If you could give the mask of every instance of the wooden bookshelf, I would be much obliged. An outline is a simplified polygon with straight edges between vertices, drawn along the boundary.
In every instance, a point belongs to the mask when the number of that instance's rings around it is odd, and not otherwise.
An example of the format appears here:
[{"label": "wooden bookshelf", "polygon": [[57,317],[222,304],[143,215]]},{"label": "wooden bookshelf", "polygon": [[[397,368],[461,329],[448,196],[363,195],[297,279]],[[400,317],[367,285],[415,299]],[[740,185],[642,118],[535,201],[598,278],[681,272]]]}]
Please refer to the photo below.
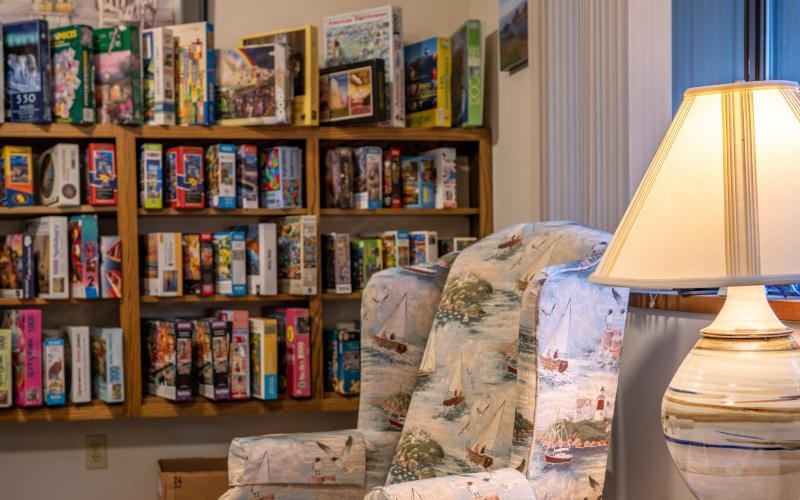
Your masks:
[{"label": "wooden bookshelf", "polygon": [[[0,422],[17,422],[229,415],[281,412],[325,412],[356,411],[360,400],[325,392],[323,383],[322,324],[324,307],[334,308],[343,301],[360,301],[361,292],[342,295],[323,293],[321,263],[317,295],[310,296],[289,295],[230,297],[153,297],[140,295],[139,233],[150,232],[147,225],[157,224],[160,231],[199,231],[225,223],[224,218],[253,218],[266,220],[287,215],[317,215],[321,224],[357,217],[359,223],[372,219],[385,226],[393,223],[391,217],[417,218],[432,222],[431,218],[467,220],[470,236],[482,237],[492,232],[491,143],[489,131],[485,129],[409,129],[366,127],[305,127],[283,126],[267,127],[91,126],[15,124],[0,124],[0,142],[32,145],[38,152],[58,142],[114,142],[117,148],[118,174],[118,207],[81,207],[60,209],[50,207],[0,208],[0,218],[8,219],[74,213],[93,213],[115,215],[123,252],[123,297],[118,300],[119,322],[124,334],[126,402],[119,405],[110,405],[97,401],[84,405],[27,409],[0,409]],[[143,307],[152,308],[161,303],[203,308],[226,304],[272,306],[281,303],[297,303],[308,307],[311,318],[312,397],[305,399],[286,398],[273,401],[211,402],[198,397],[191,403],[175,403],[152,396],[143,396],[141,319]],[[171,147],[178,144],[208,145],[219,142],[296,145],[303,149],[305,208],[288,210],[255,209],[251,210],[146,210],[138,208],[138,185],[137,178],[139,145],[145,142],[159,142]],[[325,151],[330,147],[345,145],[358,146],[370,144],[397,145],[405,152],[421,151],[440,146],[455,146],[459,153],[470,157],[470,190],[472,206],[446,210],[420,209],[345,210],[321,208],[322,169]],[[92,300],[0,299],[0,306],[79,304],[84,309]]]},{"label": "wooden bookshelf", "polygon": [[89,305],[109,303],[114,303],[119,301],[119,299],[109,298],[85,299],[78,298],[56,299],[37,298],[0,298],[0,307],[31,306],[58,305],[66,305],[85,304]]}]

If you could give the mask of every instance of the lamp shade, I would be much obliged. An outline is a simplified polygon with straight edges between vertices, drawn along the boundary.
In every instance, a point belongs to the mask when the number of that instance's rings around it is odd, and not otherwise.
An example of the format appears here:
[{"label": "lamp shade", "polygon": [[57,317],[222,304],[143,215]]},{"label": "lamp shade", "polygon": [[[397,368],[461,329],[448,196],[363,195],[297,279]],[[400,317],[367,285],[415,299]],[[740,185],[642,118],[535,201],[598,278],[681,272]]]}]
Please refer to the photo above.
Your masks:
[{"label": "lamp shade", "polygon": [[796,82],[762,81],[693,88],[686,91],[683,101],[596,271],[590,278],[595,283],[657,289],[690,288],[800,282],[800,90]]}]

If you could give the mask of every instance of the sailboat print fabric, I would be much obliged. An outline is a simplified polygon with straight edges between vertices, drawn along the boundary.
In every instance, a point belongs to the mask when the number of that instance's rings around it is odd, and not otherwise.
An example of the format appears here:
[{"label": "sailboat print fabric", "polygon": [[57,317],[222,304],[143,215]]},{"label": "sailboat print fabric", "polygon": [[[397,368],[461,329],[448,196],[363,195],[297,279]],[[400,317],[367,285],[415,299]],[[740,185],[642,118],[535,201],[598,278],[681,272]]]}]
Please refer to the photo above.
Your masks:
[{"label": "sailboat print fabric", "polygon": [[587,280],[601,257],[600,247],[598,252],[578,262],[552,266],[537,274],[524,295],[520,326],[520,355],[518,365],[518,394],[514,433],[512,463],[518,463],[529,479],[538,499],[555,497],[597,499],[602,495],[627,309],[629,289],[594,285]]},{"label": "sailboat print fabric", "polygon": [[363,500],[438,500],[442,499],[459,500],[489,499],[496,500],[533,500],[534,496],[524,476],[514,469],[508,468],[478,473],[457,475],[423,480],[407,483],[402,483],[376,488],[369,492]]},{"label": "sailboat print fabric", "polygon": [[358,423],[358,429],[400,431],[403,426],[417,375],[450,264],[455,254],[431,264],[388,269],[375,274],[369,281],[362,295],[361,314],[361,390]]},{"label": "sailboat print fabric", "polygon": [[547,222],[516,225],[484,238],[461,252],[451,269],[436,313],[426,352],[402,433],[387,480],[387,484],[508,467],[511,454],[517,392],[516,373],[522,295],[538,271],[552,264],[574,261],[588,255],[608,241],[608,234],[566,222]]}]

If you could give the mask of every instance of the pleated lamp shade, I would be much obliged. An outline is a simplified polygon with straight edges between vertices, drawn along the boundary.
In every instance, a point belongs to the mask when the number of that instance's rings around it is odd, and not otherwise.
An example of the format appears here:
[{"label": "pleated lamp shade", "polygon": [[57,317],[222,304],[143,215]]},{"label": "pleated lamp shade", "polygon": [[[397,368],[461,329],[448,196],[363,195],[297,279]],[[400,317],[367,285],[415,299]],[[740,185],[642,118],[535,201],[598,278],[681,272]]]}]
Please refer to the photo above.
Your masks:
[{"label": "pleated lamp shade", "polygon": [[589,279],[600,284],[653,289],[692,288],[800,282],[800,90],[796,82],[762,81],[693,88],[686,91],[683,101],[596,271]]}]

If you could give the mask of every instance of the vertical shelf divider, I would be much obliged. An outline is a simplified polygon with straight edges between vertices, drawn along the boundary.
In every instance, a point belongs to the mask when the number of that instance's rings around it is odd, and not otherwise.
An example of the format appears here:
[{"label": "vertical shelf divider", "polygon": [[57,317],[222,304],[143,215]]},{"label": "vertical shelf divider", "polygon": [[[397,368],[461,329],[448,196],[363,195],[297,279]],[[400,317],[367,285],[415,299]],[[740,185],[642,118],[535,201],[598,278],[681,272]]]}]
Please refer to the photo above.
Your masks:
[{"label": "vertical shelf divider", "polygon": [[492,150],[491,135],[489,129],[483,129],[479,131],[478,154],[478,168],[479,166],[478,179],[479,199],[478,232],[477,237],[480,239],[490,234],[493,230],[493,190],[492,181],[493,177],[492,168]]},{"label": "vertical shelf divider", "polygon": [[311,363],[312,385],[312,398],[322,400],[324,396],[323,322],[322,279],[323,266],[322,259],[321,225],[320,208],[321,165],[319,141],[315,134],[310,134],[306,140],[306,196],[308,213],[317,217],[317,267],[318,271],[317,294],[309,298],[309,315],[311,319]]}]

